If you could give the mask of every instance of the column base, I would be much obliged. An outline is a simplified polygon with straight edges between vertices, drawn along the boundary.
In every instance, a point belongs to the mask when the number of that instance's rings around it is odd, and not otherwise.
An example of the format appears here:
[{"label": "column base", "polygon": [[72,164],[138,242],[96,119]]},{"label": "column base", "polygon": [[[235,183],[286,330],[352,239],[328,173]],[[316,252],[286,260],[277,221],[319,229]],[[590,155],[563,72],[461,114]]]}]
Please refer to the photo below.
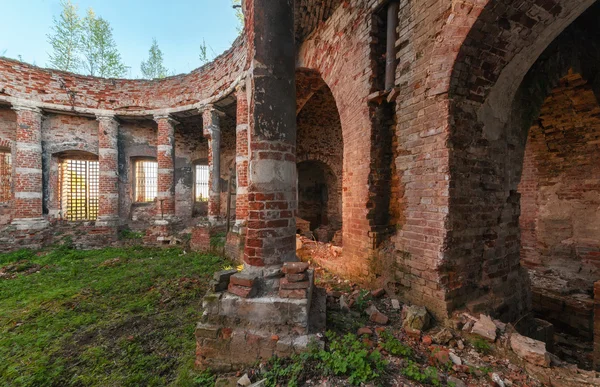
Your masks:
[{"label": "column base", "polygon": [[[255,363],[259,360],[266,360],[274,356],[285,357],[307,350],[311,342],[321,345],[316,333],[324,331],[326,318],[326,291],[313,287],[312,272],[307,272],[305,267],[304,272],[296,273],[286,273],[286,277],[280,277],[281,288],[277,295],[265,295],[254,298],[247,298],[237,295],[245,285],[260,288],[259,279],[253,280],[249,270],[234,274],[227,272],[217,273],[208,294],[203,299],[203,318],[196,328],[196,365],[202,369],[208,368],[218,371],[233,371]],[[291,278],[290,274],[299,275],[309,288],[302,289],[302,297],[289,296],[283,289]],[[256,293],[255,289],[247,295]]]},{"label": "column base", "polygon": [[48,220],[41,218],[22,218],[20,219],[14,219],[11,223],[12,226],[16,227],[17,230],[39,230],[47,228],[49,224]]}]

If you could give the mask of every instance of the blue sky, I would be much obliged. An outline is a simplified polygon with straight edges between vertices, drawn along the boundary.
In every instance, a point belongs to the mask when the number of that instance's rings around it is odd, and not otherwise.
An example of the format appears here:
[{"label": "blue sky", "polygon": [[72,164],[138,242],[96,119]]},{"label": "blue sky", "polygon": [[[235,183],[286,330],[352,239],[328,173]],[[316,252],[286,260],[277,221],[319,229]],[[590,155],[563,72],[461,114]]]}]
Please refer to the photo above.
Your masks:
[{"label": "blue sky", "polygon": [[[199,47],[203,39],[207,42],[209,57],[213,57],[228,49],[237,36],[237,21],[229,0],[71,0],[77,5],[82,16],[89,7],[110,23],[113,29],[113,35],[125,64],[131,67],[127,78],[136,78],[140,76],[140,63],[147,58],[152,39],[156,38],[165,58],[164,63],[169,70],[178,73],[188,72],[200,66],[199,55]],[[5,56],[15,58],[21,55],[23,60],[43,67],[47,66],[49,47],[46,36],[50,31],[54,15],[59,16],[61,9],[59,0],[0,0],[0,54],[6,50]]]}]

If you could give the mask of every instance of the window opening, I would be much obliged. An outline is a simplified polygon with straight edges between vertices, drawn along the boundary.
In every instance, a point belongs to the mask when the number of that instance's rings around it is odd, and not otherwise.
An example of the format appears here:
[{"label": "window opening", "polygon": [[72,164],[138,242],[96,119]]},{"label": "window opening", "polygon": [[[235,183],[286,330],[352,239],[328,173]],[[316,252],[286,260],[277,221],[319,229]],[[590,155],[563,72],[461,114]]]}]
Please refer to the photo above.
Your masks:
[{"label": "window opening", "polygon": [[136,202],[144,203],[154,201],[157,197],[157,187],[158,165],[157,161],[138,161],[136,164],[136,187],[135,192]]},{"label": "window opening", "polygon": [[62,187],[61,192],[62,196],[61,201],[64,217],[67,221],[96,220],[98,216],[99,194],[99,165],[98,161],[94,161],[67,159],[62,162],[61,167],[61,183]]},{"label": "window opening", "polygon": [[0,202],[7,202],[11,200],[11,177],[12,173],[11,160],[11,153],[8,151],[0,151]]},{"label": "window opening", "polygon": [[203,165],[197,164],[195,168],[195,198],[196,202],[207,202],[209,195],[209,169],[208,165]]}]

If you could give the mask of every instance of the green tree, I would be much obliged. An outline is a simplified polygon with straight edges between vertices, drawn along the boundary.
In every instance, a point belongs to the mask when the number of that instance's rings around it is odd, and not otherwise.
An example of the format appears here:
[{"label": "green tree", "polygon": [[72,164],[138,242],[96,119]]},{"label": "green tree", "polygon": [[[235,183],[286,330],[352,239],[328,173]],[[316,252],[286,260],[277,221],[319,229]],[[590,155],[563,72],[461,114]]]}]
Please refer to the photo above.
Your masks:
[{"label": "green tree", "polygon": [[53,50],[49,55],[49,66],[59,70],[74,72],[78,70],[80,64],[79,59],[79,52],[81,44],[81,38],[82,24],[77,12],[77,7],[68,0],[61,0],[62,12],[58,18],[54,17],[53,22],[52,33],[47,36],[49,42]]},{"label": "green tree", "polygon": [[96,16],[93,10],[89,8],[82,24],[81,52],[83,56],[82,67],[89,75],[107,78],[124,76],[128,68],[123,64],[112,34],[112,29],[107,21],[101,17]]},{"label": "green tree", "polygon": [[203,39],[203,41],[200,45],[200,51],[199,58],[201,63],[204,64],[208,62],[209,61],[207,51],[207,46],[205,41]]},{"label": "green tree", "polygon": [[168,74],[168,70],[163,64],[163,55],[161,51],[155,38],[153,38],[153,42],[149,51],[149,56],[147,60],[141,63],[141,70],[143,77],[147,79],[164,78]]},{"label": "green tree", "polygon": [[242,0],[232,0],[232,5],[235,10],[235,15],[238,20],[238,24],[237,29],[240,34],[243,30],[243,29],[245,22],[244,16],[242,8]]}]

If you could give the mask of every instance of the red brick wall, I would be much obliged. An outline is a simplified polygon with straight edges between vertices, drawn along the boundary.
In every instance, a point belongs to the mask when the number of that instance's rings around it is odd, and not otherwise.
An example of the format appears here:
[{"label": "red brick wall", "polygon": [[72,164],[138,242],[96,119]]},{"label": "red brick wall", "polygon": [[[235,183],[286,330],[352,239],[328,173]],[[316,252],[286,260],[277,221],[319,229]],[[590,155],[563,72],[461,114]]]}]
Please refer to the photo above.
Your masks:
[{"label": "red brick wall", "polygon": [[578,73],[562,78],[559,86],[547,97],[542,107],[538,123],[531,127],[526,148],[525,166],[520,187],[521,197],[522,260],[525,266],[556,270],[564,278],[579,278],[587,282],[587,288],[591,291],[593,281],[598,278],[600,266],[600,238],[597,233],[600,228],[600,215],[597,210],[600,206],[600,156],[598,149],[600,134],[600,107],[590,86]]},{"label": "red brick wall", "polygon": [[[298,115],[297,124],[297,154],[298,164],[309,161],[324,163],[327,167],[328,197],[327,206],[325,210],[328,220],[327,224],[331,224],[338,229],[342,223],[342,188],[343,166],[343,151],[344,147],[341,124],[335,100],[328,87],[324,84],[321,89],[314,93],[304,106]],[[299,203],[300,218],[302,216],[302,203]],[[303,184],[299,180],[299,185]]]},{"label": "red brick wall", "polygon": [[344,253],[344,262],[339,265],[340,272],[352,277],[365,280],[369,275],[368,258],[371,254],[370,228],[367,205],[369,188],[370,139],[372,130],[367,99],[371,91],[372,81],[369,54],[371,12],[377,2],[354,0],[346,3],[338,8],[328,20],[313,33],[299,48],[299,67],[316,70],[331,90],[339,111],[344,145],[343,154],[342,200]]},{"label": "red brick wall", "polygon": [[47,177],[44,189],[44,198],[46,210],[51,218],[61,218],[59,183],[59,162],[62,157],[80,157],[97,159],[98,153],[98,122],[93,118],[54,114],[45,114],[42,127],[43,155],[45,162],[43,175]]},{"label": "red brick wall", "polygon": [[[12,164],[14,164],[14,144],[16,133],[16,114],[10,109],[0,108],[0,147],[2,148],[11,150],[12,158]],[[12,216],[12,200],[6,203],[0,203],[0,226],[11,222]]]},{"label": "red brick wall", "polygon": [[169,107],[192,105],[215,95],[227,92],[246,64],[246,52],[242,39],[237,39],[232,48],[208,64],[189,73],[159,80],[118,80],[89,77],[51,70],[43,69],[26,64],[6,59],[0,59],[0,83],[2,92],[0,100],[5,97],[18,98],[65,106],[98,109],[110,109],[124,111],[139,111]]}]

